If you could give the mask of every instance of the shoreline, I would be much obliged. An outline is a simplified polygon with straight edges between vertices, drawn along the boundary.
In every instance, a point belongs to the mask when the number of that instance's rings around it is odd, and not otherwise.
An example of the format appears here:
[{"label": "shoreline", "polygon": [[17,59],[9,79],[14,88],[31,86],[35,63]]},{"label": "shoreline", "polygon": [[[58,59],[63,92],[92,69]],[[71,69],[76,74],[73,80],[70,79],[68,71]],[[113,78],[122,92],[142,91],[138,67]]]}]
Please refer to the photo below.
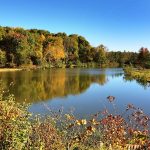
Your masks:
[{"label": "shoreline", "polygon": [[23,69],[19,68],[21,69],[17,68],[0,68],[0,72],[8,72],[21,71]]},{"label": "shoreline", "polygon": [[26,71],[33,70],[44,69],[45,71],[45,69],[60,68],[67,68],[65,69],[70,68],[101,68],[99,69],[108,68],[120,68],[122,67],[114,66],[107,66],[103,67],[93,66],[87,67],[89,66],[83,66],[85,67],[81,66],[67,67],[55,67],[55,66],[47,68],[49,67],[46,68],[44,67],[35,66],[37,67],[33,66],[35,67],[29,67],[15,68],[0,68],[0,73],[3,72],[12,72],[17,71],[28,70]]}]

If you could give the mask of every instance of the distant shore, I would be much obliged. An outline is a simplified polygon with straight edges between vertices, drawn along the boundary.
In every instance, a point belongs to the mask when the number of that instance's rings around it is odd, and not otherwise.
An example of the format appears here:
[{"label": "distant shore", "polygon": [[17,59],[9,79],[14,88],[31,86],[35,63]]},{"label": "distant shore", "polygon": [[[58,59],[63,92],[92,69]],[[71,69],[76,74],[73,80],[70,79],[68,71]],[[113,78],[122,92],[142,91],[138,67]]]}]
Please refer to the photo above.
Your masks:
[{"label": "distant shore", "polygon": [[23,69],[15,68],[0,68],[0,72],[10,72],[17,71],[21,71]]}]

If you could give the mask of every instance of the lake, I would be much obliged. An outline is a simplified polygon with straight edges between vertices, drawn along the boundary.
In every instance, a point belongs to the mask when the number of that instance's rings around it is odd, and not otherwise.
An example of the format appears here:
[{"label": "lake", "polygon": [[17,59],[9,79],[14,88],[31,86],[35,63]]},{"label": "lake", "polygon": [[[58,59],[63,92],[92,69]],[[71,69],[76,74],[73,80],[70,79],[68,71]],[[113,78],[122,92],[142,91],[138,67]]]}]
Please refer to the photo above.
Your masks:
[{"label": "lake", "polygon": [[[6,72],[0,73],[0,80],[2,80],[3,87],[10,90],[10,93],[14,94],[18,102],[23,103],[21,102],[31,103],[29,110],[31,112],[41,114],[49,114],[49,108],[54,110],[58,110],[61,108],[63,108],[65,112],[74,111],[74,114],[79,117],[86,117],[91,114],[95,113],[108,107],[112,112],[113,110],[112,105],[107,99],[108,96],[115,96],[115,106],[117,111],[121,112],[126,109],[127,104],[133,104],[137,107],[143,108],[146,113],[150,115],[150,86],[139,83],[135,80],[129,80],[124,77],[124,73],[121,68],[95,69],[78,69],[58,69],[42,70],[26,71]],[[13,83],[11,87],[9,83]]]}]

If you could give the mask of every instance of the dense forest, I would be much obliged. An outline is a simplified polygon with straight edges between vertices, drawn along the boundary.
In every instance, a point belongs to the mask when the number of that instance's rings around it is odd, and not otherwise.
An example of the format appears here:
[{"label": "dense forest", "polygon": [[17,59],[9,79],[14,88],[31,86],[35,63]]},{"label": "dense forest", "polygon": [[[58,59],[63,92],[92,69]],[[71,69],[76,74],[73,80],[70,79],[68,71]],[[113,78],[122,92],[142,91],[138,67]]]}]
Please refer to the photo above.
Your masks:
[{"label": "dense forest", "polygon": [[110,51],[102,44],[96,47],[91,46],[89,42],[83,37],[76,34],[68,35],[65,33],[59,33],[55,34],[45,30],[40,30],[34,29],[26,30],[22,28],[2,27],[0,25],[0,67],[41,67],[47,68],[54,67],[72,67],[76,66],[81,67],[87,67],[98,66],[103,67],[107,66],[111,67],[115,67],[127,65],[139,65],[142,67],[150,67],[150,54],[148,48],[140,48],[139,53],[124,51],[125,52],[115,51],[117,52]]}]

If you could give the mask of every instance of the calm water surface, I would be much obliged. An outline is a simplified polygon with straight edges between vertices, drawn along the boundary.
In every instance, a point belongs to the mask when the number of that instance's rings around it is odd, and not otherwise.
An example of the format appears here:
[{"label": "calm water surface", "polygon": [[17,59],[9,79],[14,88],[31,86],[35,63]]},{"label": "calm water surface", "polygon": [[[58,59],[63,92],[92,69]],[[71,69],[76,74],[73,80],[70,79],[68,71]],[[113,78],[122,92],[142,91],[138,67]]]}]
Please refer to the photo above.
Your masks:
[{"label": "calm water surface", "polygon": [[[112,95],[116,97],[115,104],[119,112],[125,110],[127,104],[131,103],[138,107],[143,108],[147,114],[150,114],[150,87],[147,85],[143,85],[134,80],[131,81],[124,78],[123,70],[120,68],[118,69],[58,69],[44,70],[28,71],[10,72],[0,73],[0,78],[3,82],[2,83],[5,88],[9,88],[11,93],[15,95],[17,101],[21,102],[25,101],[32,104],[29,110],[34,113],[46,114],[49,113],[48,106],[52,109],[59,109],[63,107],[65,112],[66,111],[74,110],[74,114],[80,117],[85,117],[89,115],[97,112],[107,107],[107,108],[112,109],[110,104],[107,99],[107,96]],[[13,82],[13,86],[9,87],[11,82]]]}]

